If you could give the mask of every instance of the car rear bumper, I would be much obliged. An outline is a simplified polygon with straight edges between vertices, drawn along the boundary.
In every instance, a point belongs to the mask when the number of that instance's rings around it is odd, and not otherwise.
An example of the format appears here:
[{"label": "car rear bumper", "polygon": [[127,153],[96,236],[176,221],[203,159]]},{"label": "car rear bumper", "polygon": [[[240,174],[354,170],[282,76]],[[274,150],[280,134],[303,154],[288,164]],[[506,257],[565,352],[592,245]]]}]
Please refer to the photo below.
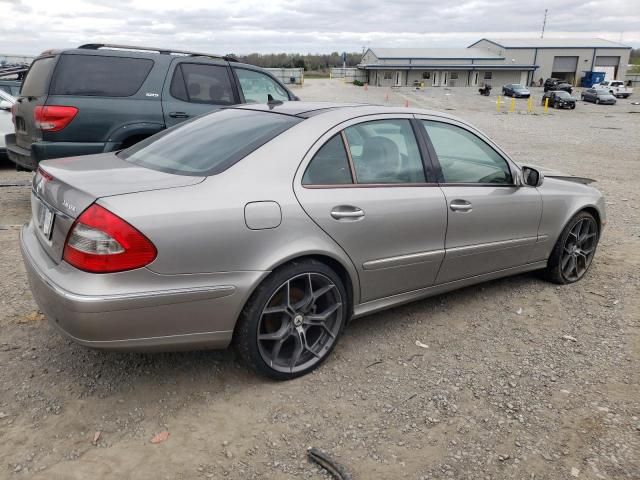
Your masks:
[{"label": "car rear bumper", "polygon": [[5,136],[8,156],[10,160],[24,168],[32,170],[37,169],[38,163],[43,160],[100,153],[104,151],[106,144],[102,142],[81,143],[77,142],[50,142],[44,141],[32,143],[29,149],[17,145],[16,141],[15,134],[9,134]]},{"label": "car rear bumper", "polygon": [[166,351],[205,348],[224,348],[229,345],[238,316],[252,290],[268,272],[230,272],[214,274],[158,275],[145,268],[132,271],[99,275],[80,271],[63,262],[55,264],[41,246],[31,223],[22,228],[20,240],[22,254],[30,286],[36,302],[51,324],[67,337],[80,344],[93,348],[128,351]]}]

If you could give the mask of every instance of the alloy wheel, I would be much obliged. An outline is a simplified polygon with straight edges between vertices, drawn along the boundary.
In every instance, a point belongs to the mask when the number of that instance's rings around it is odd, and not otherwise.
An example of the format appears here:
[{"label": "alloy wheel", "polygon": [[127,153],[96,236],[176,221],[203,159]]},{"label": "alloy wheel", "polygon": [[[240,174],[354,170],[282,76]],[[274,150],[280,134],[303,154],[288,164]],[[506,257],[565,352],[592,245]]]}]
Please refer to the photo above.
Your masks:
[{"label": "alloy wheel", "polygon": [[263,360],[273,369],[280,372],[291,373],[310,368],[324,358],[335,342],[342,326],[343,318],[342,310],[343,302],[339,288],[326,276],[319,273],[304,273],[291,278],[278,287],[265,306],[260,317],[257,336],[259,352]]},{"label": "alloy wheel", "polygon": [[586,272],[589,267],[594,255],[597,244],[598,234],[596,222],[591,218],[580,218],[570,230],[565,241],[562,254],[560,267],[563,275],[566,279],[573,282],[579,280]]}]

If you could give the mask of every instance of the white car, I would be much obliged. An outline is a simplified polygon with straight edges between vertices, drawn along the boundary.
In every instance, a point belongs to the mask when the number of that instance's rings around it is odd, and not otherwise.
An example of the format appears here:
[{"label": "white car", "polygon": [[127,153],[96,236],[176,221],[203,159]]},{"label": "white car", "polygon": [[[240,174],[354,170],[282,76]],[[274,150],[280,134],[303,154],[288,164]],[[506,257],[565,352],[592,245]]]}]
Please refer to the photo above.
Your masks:
[{"label": "white car", "polygon": [[605,81],[600,83],[596,88],[600,88],[608,90],[610,94],[615,96],[617,98],[627,98],[633,93],[633,89],[624,85],[624,82],[617,80],[611,81]]},{"label": "white car", "polygon": [[1,90],[0,91],[0,158],[6,158],[6,152],[5,135],[14,132],[14,127],[12,118],[11,107],[15,104],[16,100],[13,96]]}]

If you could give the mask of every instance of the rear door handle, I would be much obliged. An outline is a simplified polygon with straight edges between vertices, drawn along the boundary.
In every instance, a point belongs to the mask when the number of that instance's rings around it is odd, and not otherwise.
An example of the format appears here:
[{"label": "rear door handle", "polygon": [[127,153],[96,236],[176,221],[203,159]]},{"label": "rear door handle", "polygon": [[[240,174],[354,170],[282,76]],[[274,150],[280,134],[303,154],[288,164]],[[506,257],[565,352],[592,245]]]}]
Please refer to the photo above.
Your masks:
[{"label": "rear door handle", "polygon": [[449,205],[451,210],[453,211],[468,212],[472,211],[472,204],[465,200],[458,199],[451,201],[450,205]]},{"label": "rear door handle", "polygon": [[189,115],[184,112],[170,112],[169,115],[170,117],[175,118],[189,118]]},{"label": "rear door handle", "polygon": [[337,206],[332,209],[330,213],[331,217],[337,220],[341,220],[345,219],[350,220],[357,220],[364,217],[365,215],[364,211],[361,208],[353,206]]}]

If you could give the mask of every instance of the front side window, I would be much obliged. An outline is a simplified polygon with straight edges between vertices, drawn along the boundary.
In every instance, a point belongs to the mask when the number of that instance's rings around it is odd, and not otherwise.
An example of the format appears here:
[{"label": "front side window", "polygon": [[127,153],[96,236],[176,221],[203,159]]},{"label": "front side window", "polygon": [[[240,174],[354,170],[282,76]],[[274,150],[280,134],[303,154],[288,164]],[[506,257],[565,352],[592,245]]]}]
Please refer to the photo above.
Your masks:
[{"label": "front side window", "polygon": [[426,130],[433,146],[440,164],[445,183],[494,184],[513,184],[509,164],[497,152],[481,139],[469,131],[457,126],[439,122],[424,120],[422,124]]},{"label": "front side window", "polygon": [[349,184],[353,183],[347,154],[341,134],[336,134],[326,143],[320,148],[311,161],[304,174],[302,181],[302,185],[332,185]]},{"label": "front side window", "polygon": [[186,63],[182,63],[176,67],[170,87],[170,92],[173,97],[187,102],[194,103],[220,105],[230,105],[235,104],[233,90],[226,66]]},{"label": "front side window", "polygon": [[224,109],[213,113],[190,120],[146,139],[116,154],[121,158],[144,167],[176,174],[199,176],[213,175],[222,171],[229,167],[302,120],[296,117],[266,112],[235,109]]},{"label": "front side window", "polygon": [[382,184],[407,183],[422,183],[426,181],[421,157],[415,136],[409,120],[405,119],[393,119],[391,120],[377,120],[362,123],[348,127],[344,130],[355,170],[357,183]]},{"label": "front side window", "polygon": [[275,100],[285,101],[289,100],[288,93],[281,85],[268,75],[255,71],[236,67],[235,72],[238,78],[246,103],[267,103],[269,94]]},{"label": "front side window", "polygon": [[140,88],[154,65],[153,60],[144,58],[133,58],[113,56],[93,55],[61,55],[51,87],[51,94],[58,95],[125,97],[134,95]]}]

